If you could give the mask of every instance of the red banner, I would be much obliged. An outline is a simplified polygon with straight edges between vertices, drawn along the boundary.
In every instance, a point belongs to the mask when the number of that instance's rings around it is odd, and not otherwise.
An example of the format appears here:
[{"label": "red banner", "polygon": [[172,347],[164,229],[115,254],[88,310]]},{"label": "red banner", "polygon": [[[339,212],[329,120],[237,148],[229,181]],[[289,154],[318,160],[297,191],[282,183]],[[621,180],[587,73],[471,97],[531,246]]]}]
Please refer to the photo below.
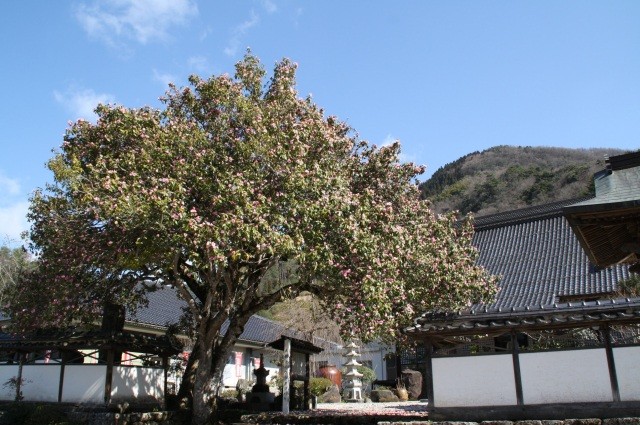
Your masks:
[{"label": "red banner", "polygon": [[236,373],[236,377],[242,377],[242,368],[241,370],[243,354],[242,352],[235,352],[235,359]]}]

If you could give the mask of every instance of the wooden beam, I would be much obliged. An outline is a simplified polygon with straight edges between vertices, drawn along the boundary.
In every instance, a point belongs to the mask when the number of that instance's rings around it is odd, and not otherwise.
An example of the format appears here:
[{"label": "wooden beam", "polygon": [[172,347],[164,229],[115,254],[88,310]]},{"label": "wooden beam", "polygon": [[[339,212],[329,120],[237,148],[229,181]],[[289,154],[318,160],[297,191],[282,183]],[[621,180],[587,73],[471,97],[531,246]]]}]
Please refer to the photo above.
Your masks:
[{"label": "wooden beam", "polygon": [[62,402],[62,398],[64,385],[64,380],[65,372],[66,360],[63,355],[62,357],[61,355],[61,360],[60,375],[59,379],[58,398],[58,403]]},{"label": "wooden beam", "polygon": [[522,381],[520,364],[519,359],[519,351],[520,353],[519,344],[517,338],[517,334],[515,330],[511,330],[512,351],[512,355],[514,374],[515,386],[517,402],[519,406],[524,404],[523,396]]},{"label": "wooden beam", "polygon": [[608,367],[610,379],[612,393],[612,397],[614,402],[621,402],[620,396],[618,379],[617,378],[617,374],[614,357],[611,344],[610,329],[608,324],[604,324],[601,330],[601,334],[604,340]]},{"label": "wooden beam", "polygon": [[425,342],[425,386],[428,403],[429,407],[433,408],[435,404],[433,378],[432,354],[433,350],[433,345],[431,340],[428,338]]},{"label": "wooden beam", "polygon": [[163,354],[162,359],[163,368],[164,380],[164,387],[163,406],[164,407],[166,406],[166,402],[168,383],[168,377],[169,363],[168,356],[167,354]]},{"label": "wooden beam", "polygon": [[112,382],[113,378],[114,354],[114,351],[111,347],[107,351],[107,365],[105,381],[105,386],[104,401],[107,406],[110,403],[111,399]]},{"label": "wooden beam", "polygon": [[19,363],[18,374],[16,382],[16,390],[15,401],[19,401],[22,400],[21,389],[22,380],[23,368],[24,363],[26,359],[26,353],[20,352],[19,355]]},{"label": "wooden beam", "polygon": [[305,374],[306,378],[304,382],[304,410],[308,409],[310,404],[310,353],[305,353]]},{"label": "wooden beam", "polygon": [[283,392],[282,413],[289,414],[290,396],[291,374],[291,340],[287,338],[288,339],[284,339],[284,375]]}]

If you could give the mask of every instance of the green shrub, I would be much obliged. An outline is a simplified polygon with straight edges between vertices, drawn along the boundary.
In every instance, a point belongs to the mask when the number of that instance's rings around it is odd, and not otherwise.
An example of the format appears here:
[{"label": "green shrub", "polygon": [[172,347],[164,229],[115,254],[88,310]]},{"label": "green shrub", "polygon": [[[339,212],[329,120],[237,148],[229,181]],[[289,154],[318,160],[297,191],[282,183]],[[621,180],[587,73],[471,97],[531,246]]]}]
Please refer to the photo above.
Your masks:
[{"label": "green shrub", "polygon": [[311,395],[319,396],[325,393],[333,384],[331,380],[327,378],[321,377],[311,377],[309,383],[309,387]]},{"label": "green shrub", "polygon": [[38,405],[20,402],[9,405],[4,408],[4,414],[0,418],[0,424],[23,425],[71,425],[75,422],[70,421],[64,411],[60,406],[50,405]]},{"label": "green shrub", "polygon": [[359,366],[357,369],[359,373],[363,374],[362,381],[364,386],[367,387],[374,381],[375,381],[377,377],[375,371],[368,367],[364,366]]},{"label": "green shrub", "polygon": [[[364,387],[368,387],[377,377],[375,371],[368,367],[362,365],[357,367],[357,371],[363,375],[361,379]],[[348,371],[346,366],[342,371],[343,377]]]},{"label": "green shrub", "polygon": [[220,397],[226,399],[237,399],[238,395],[238,390],[234,389],[225,389],[220,393]]},{"label": "green shrub", "polygon": [[71,425],[72,423],[67,417],[65,413],[59,406],[49,405],[38,405],[24,423],[26,425]]},{"label": "green shrub", "polygon": [[27,420],[35,410],[35,406],[29,403],[15,402],[3,407],[4,413],[0,418],[0,424],[4,424],[19,425],[25,424]]}]

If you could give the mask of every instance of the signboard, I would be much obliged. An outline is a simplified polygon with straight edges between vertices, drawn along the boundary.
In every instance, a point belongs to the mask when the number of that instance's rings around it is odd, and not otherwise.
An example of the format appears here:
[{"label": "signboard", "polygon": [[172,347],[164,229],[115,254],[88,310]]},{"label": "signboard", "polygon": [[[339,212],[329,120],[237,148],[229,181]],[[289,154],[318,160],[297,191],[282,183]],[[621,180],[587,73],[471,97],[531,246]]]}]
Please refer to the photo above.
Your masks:
[{"label": "signboard", "polygon": [[242,377],[242,363],[243,353],[241,352],[235,352],[235,357],[236,377],[238,377],[238,378]]}]

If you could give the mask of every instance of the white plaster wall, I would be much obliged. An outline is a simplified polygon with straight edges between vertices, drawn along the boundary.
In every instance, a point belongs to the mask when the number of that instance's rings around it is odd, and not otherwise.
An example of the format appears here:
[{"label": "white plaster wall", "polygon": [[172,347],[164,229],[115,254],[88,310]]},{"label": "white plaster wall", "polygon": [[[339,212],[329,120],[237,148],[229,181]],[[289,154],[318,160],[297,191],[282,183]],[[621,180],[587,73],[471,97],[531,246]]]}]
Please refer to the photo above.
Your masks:
[{"label": "white plaster wall", "polygon": [[21,388],[23,395],[25,401],[33,401],[58,402],[59,384],[61,365],[24,365],[22,375],[24,380]]},{"label": "white plaster wall", "polygon": [[376,379],[381,380],[387,380],[386,360],[385,359],[386,355],[395,351],[395,347],[380,343],[373,343],[366,346],[362,350],[362,360],[370,360],[372,364],[372,368],[376,374]]},{"label": "white plaster wall", "polygon": [[[361,355],[357,360],[361,363],[371,361],[371,367],[376,374],[376,379],[387,379],[387,365],[385,359],[386,354],[395,352],[395,346],[384,344],[380,342],[372,342],[358,348],[357,352]],[[330,349],[311,356],[312,361],[316,364],[320,362],[327,362],[327,365],[335,366],[342,370],[344,364],[348,360],[344,355],[346,349],[343,346],[342,348]]]},{"label": "white plaster wall", "polygon": [[13,377],[17,377],[18,373],[19,365],[0,365],[0,401],[11,401],[15,400],[16,391],[13,387],[3,385],[6,383]]},{"label": "white plaster wall", "polygon": [[[387,374],[385,356],[395,351],[395,347],[378,342],[373,342],[362,346],[357,350],[361,356],[357,359],[360,362],[370,361],[373,369],[376,374],[376,380],[387,380]],[[320,353],[311,356],[313,362],[317,363],[322,361],[326,361],[328,365],[332,365],[337,366],[340,371],[348,360],[344,355],[346,348],[331,350],[326,350]]]},{"label": "white plaster wall", "polygon": [[601,402],[612,401],[612,394],[605,349],[585,349],[583,350],[543,352],[535,353],[520,353],[520,363],[523,393],[523,400],[525,404],[581,402]]},{"label": "white plaster wall", "polygon": [[107,365],[66,365],[63,385],[62,402],[104,403],[104,397]]},{"label": "white plaster wall", "polygon": [[237,370],[235,364],[226,364],[223,373],[223,385],[227,387],[234,387],[235,389],[238,379],[244,379],[247,375],[247,368],[244,364],[240,366],[240,376],[237,376]]},{"label": "white plaster wall", "polygon": [[623,347],[613,348],[614,361],[615,363],[621,401],[635,401],[640,400],[640,347],[635,346],[633,347]]},{"label": "white plaster wall", "polygon": [[318,363],[322,362],[326,362],[326,365],[336,366],[340,370],[345,362],[345,359],[342,353],[343,349],[339,351],[324,351],[318,354],[314,354],[312,357],[316,370],[319,369]]},{"label": "white plaster wall", "polygon": [[432,360],[434,394],[434,407],[447,407],[515,405],[517,403],[512,355],[497,355],[458,357],[436,358]]},{"label": "white plaster wall", "polygon": [[[250,356],[246,353],[243,353],[243,363],[240,367],[240,376],[237,376],[237,371],[235,363],[227,363],[223,371],[223,386],[235,388],[237,383],[238,379],[247,379],[253,381],[257,378],[253,374],[254,367],[253,358],[259,358],[261,353],[264,354],[265,368],[270,372],[267,376],[267,382],[269,382],[277,377],[281,373],[281,369],[276,362],[277,356],[273,356],[271,352],[265,351],[254,350]],[[292,354],[292,374],[304,375],[306,372],[305,354],[294,352]]]},{"label": "white plaster wall", "polygon": [[128,367],[118,366],[114,366],[113,371],[111,399],[115,402],[121,400],[134,398],[140,400],[153,400],[162,401],[164,394],[164,369],[156,368]]}]

